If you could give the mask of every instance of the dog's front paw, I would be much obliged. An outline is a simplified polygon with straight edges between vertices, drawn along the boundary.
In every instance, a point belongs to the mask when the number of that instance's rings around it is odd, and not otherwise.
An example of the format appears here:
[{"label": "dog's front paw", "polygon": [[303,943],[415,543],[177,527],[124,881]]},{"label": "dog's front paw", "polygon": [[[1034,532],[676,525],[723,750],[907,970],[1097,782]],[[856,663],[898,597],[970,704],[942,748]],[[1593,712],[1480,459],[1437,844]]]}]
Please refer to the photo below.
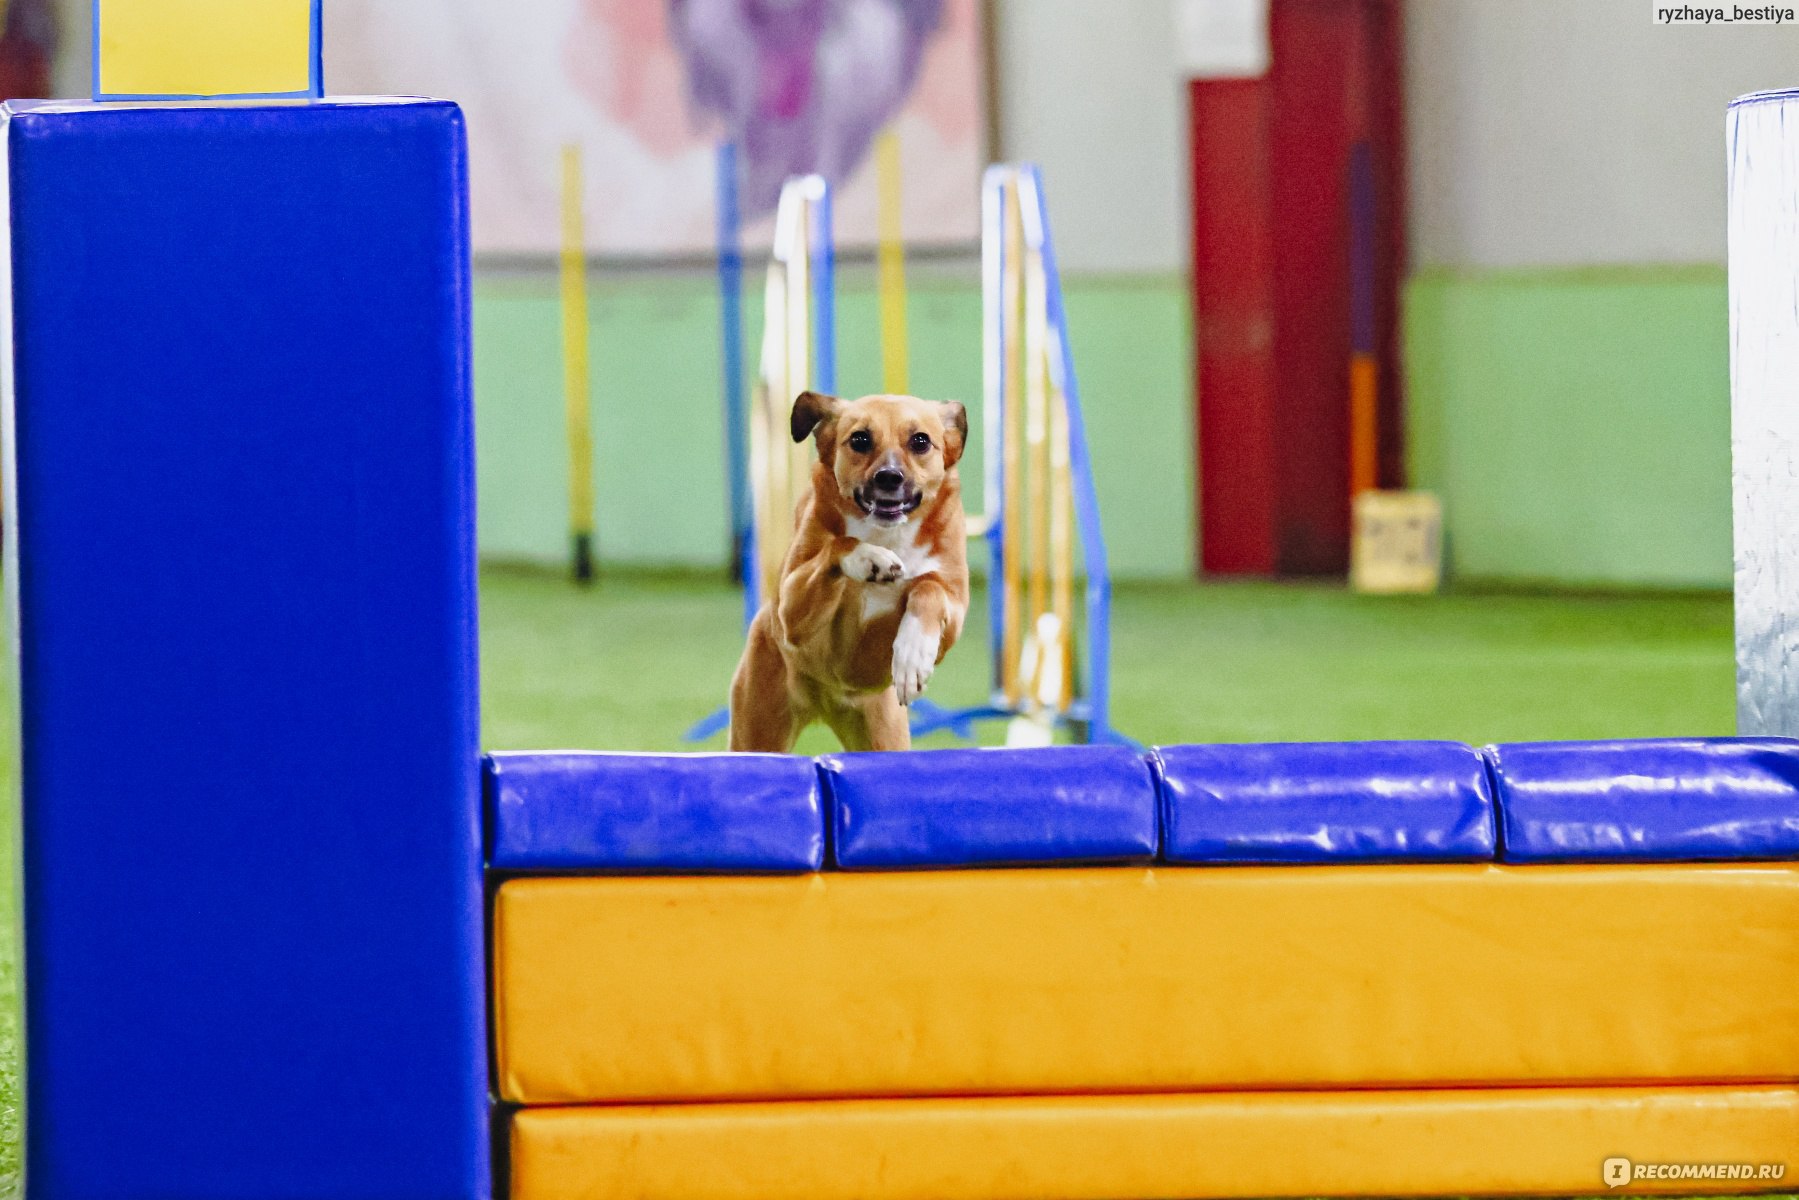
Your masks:
[{"label": "dog's front paw", "polygon": [[859,581],[871,583],[897,583],[904,575],[904,564],[896,553],[864,541],[842,559],[841,568],[846,576]]},{"label": "dog's front paw", "polygon": [[921,696],[934,671],[942,634],[928,631],[917,617],[909,614],[900,621],[893,645],[892,676],[897,697],[903,705],[908,705]]}]

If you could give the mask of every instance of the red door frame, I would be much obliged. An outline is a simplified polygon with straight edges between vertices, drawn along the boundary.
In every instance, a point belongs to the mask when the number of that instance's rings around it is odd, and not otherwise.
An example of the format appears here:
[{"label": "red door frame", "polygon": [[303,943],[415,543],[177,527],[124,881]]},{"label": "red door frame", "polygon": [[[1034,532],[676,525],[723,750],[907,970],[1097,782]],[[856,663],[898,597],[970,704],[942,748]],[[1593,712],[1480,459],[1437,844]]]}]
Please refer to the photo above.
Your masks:
[{"label": "red door frame", "polygon": [[1199,557],[1204,572],[1230,574],[1340,574],[1348,562],[1348,365],[1350,353],[1349,160],[1356,142],[1368,142],[1375,172],[1374,317],[1380,404],[1379,480],[1384,487],[1402,485],[1404,444],[1399,343],[1399,292],[1405,255],[1403,21],[1399,0],[1271,0],[1271,71],[1262,79],[1193,81],[1189,86],[1192,174]]}]

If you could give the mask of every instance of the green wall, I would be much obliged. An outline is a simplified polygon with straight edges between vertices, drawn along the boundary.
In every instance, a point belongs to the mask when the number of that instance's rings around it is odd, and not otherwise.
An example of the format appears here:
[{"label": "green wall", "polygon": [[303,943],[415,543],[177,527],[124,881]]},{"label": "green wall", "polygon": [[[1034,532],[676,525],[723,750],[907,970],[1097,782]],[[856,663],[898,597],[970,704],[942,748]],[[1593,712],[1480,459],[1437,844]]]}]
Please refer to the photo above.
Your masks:
[{"label": "green wall", "polygon": [[[1424,273],[1410,282],[1405,302],[1412,481],[1444,495],[1452,575],[1460,579],[1589,586],[1724,587],[1731,580],[1726,292],[1721,268]],[[726,478],[720,422],[717,298],[710,275],[692,272],[595,274],[590,302],[599,540],[603,564],[721,568],[726,554]],[[1184,281],[1175,276],[1078,276],[1067,281],[1068,304],[1113,572],[1121,578],[1182,577],[1193,571],[1193,486],[1189,311]],[[483,272],[477,280],[475,316],[482,550],[491,558],[559,563],[565,555],[566,472],[557,294],[553,274]],[[980,301],[972,270],[932,267],[913,271],[909,309],[915,392],[967,402],[979,431]],[[841,273],[840,390],[853,395],[879,387],[878,328],[870,273],[854,267]],[[971,508],[979,509],[983,448],[978,432],[962,470]],[[755,275],[746,292],[750,352],[760,345],[760,290]]]},{"label": "green wall", "polygon": [[1412,483],[1442,493],[1452,572],[1457,578],[1590,586],[1727,587],[1731,579],[1731,545],[1727,305],[1724,270],[1706,267],[1420,274],[1408,287],[1405,312]]},{"label": "green wall", "polygon": [[[716,290],[706,273],[595,274],[590,296],[597,535],[602,563],[722,568],[728,549]],[[1068,280],[1066,298],[1112,570],[1119,577],[1173,577],[1191,574],[1193,560],[1193,473],[1188,300],[1180,277],[1105,276]],[[567,469],[557,288],[553,274],[485,272],[478,274],[475,295],[475,351],[481,547],[489,558],[560,563],[566,555]],[[908,299],[914,392],[968,403],[975,440],[961,470],[970,509],[981,506],[980,372],[980,293],[974,274],[936,268],[914,270]],[[839,276],[839,391],[857,395],[879,389],[878,322],[871,274],[848,268]],[[760,344],[760,275],[752,271],[746,293],[746,333],[752,363]]]}]

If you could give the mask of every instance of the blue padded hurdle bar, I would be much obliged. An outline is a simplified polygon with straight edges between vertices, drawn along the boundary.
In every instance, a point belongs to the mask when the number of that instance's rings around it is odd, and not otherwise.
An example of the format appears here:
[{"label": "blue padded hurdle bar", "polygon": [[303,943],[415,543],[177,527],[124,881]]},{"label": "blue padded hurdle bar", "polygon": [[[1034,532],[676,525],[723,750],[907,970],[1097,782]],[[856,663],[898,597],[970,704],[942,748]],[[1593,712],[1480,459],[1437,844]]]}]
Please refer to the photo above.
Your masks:
[{"label": "blue padded hurdle bar", "polygon": [[939,750],[897,754],[875,752],[828,755],[819,760],[830,802],[835,866],[854,869],[1152,862],[1157,853],[1159,834],[1156,787],[1147,761],[1120,745],[1082,745],[1023,749]]},{"label": "blue padded hurdle bar", "polygon": [[1503,860],[1512,862],[1785,860],[1799,856],[1799,741],[1778,736],[1504,744],[1487,747],[1502,827]]},{"label": "blue padded hurdle bar", "polygon": [[448,102],[362,101],[307,104],[6,105],[11,356],[7,366],[8,556],[20,657],[27,1033],[27,1174],[37,1200],[98,1198],[440,1200],[489,1196],[465,139],[461,112]]},{"label": "blue padded hurdle bar", "polygon": [[1457,742],[1363,742],[1162,746],[1154,752],[1163,789],[1164,859],[1172,863],[1285,864],[1363,862],[1487,861],[1495,857],[1497,846],[1494,801],[1483,758],[1475,749]]},{"label": "blue padded hurdle bar", "polygon": [[644,754],[597,752],[494,753],[487,759],[487,788],[491,810],[491,867],[505,871],[636,871],[805,872],[824,868],[826,825],[818,773],[811,759],[779,754]]}]

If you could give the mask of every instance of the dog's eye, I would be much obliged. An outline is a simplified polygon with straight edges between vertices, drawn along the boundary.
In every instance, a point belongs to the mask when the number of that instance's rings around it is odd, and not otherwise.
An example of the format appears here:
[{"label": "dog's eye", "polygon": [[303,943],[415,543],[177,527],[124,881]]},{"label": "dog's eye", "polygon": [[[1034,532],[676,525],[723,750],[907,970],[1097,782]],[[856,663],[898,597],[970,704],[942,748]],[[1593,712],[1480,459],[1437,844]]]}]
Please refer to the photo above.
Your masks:
[{"label": "dog's eye", "polygon": [[921,455],[927,453],[932,447],[932,442],[927,434],[921,432],[913,434],[910,440],[910,449],[915,454]]},{"label": "dog's eye", "polygon": [[871,434],[866,430],[856,430],[849,436],[848,443],[851,449],[859,453],[866,453],[872,449],[873,441]]}]

